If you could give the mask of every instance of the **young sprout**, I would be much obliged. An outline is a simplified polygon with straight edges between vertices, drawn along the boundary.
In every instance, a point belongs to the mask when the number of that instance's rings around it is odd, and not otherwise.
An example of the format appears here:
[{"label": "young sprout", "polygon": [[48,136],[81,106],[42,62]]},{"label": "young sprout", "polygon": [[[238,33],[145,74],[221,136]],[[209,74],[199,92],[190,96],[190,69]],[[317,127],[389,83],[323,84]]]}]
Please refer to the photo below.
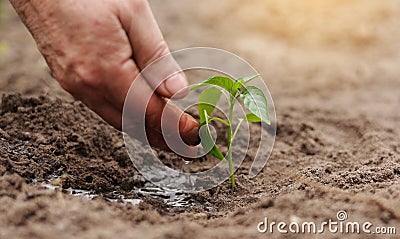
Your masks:
[{"label": "young sprout", "polygon": [[[227,158],[229,165],[230,178],[232,188],[236,187],[235,186],[234,169],[232,159],[232,143],[242,123],[247,122],[251,123],[256,122],[264,122],[270,125],[270,119],[268,113],[268,105],[267,100],[262,90],[254,86],[247,86],[248,83],[255,78],[259,77],[261,75],[254,75],[256,76],[241,78],[234,80],[228,77],[220,76],[216,76],[208,79],[191,88],[192,91],[207,86],[211,86],[202,91],[199,97],[198,104],[198,110],[200,118],[200,126],[206,126],[204,130],[200,130],[201,143],[204,149],[211,155],[221,160],[226,160],[216,144],[211,134],[209,123],[212,121],[218,121],[223,123],[227,128]],[[229,108],[229,112],[227,121],[218,117],[213,117],[212,114],[222,94],[226,96]],[[238,101],[242,102],[245,108],[249,111],[244,118],[240,119],[235,129],[232,128],[234,104]]]}]

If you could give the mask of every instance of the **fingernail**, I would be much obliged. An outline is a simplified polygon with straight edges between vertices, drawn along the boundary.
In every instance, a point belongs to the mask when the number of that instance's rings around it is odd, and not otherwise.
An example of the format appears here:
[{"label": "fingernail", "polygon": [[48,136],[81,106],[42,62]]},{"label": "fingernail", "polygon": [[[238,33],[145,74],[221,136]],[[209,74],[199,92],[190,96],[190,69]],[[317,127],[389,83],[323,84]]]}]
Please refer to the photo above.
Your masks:
[{"label": "fingernail", "polygon": [[184,73],[180,73],[172,76],[165,81],[165,86],[168,92],[172,95],[174,95],[174,98],[180,98],[186,96],[188,92],[187,86],[188,84],[186,78],[183,74]]},{"label": "fingernail", "polygon": [[197,121],[194,119],[189,115],[184,114],[181,119],[180,122],[180,130],[184,142],[190,145],[197,145],[200,141],[198,132],[199,128]]}]

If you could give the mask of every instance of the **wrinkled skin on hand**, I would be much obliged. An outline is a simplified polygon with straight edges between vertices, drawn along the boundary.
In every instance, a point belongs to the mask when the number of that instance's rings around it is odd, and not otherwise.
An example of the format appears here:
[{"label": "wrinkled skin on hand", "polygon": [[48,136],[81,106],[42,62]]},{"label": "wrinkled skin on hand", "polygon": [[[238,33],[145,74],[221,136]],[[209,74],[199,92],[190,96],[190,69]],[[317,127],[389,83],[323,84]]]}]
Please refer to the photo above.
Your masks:
[{"label": "wrinkled skin on hand", "polygon": [[[118,129],[122,128],[122,111],[127,93],[131,85],[142,69],[158,58],[170,53],[151,11],[148,2],[144,0],[87,0],[83,1],[63,0],[10,0],[22,20],[33,36],[41,53],[45,58],[54,76],[62,87],[98,114],[106,121]],[[166,149],[167,147],[160,132],[161,115],[166,103],[166,99],[171,97],[188,84],[182,72],[164,81],[159,77],[148,79],[140,87],[140,92],[133,92],[139,97],[143,95],[152,95],[146,110],[146,130],[150,144],[155,147]],[[198,143],[198,123],[190,116],[175,108],[176,114],[181,114],[179,122],[179,133],[184,141],[189,144],[194,145]],[[154,94],[152,89],[159,85]],[[164,77],[170,72],[163,72]]]}]

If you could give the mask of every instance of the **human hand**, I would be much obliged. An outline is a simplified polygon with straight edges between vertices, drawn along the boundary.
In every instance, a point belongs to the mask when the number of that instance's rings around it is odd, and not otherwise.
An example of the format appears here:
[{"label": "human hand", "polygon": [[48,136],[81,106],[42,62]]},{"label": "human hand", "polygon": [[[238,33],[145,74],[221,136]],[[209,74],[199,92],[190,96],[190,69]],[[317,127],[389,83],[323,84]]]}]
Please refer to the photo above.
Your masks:
[{"label": "human hand", "polygon": [[[144,0],[87,0],[83,1],[63,0],[58,1],[50,0],[10,0],[20,17],[34,37],[40,51],[45,58],[54,76],[62,87],[98,114],[106,121],[119,130],[122,126],[122,111],[127,93],[132,83],[143,69],[157,58],[170,53],[150,9],[148,2]],[[172,69],[166,69],[158,77],[146,78],[146,82],[137,93],[137,98],[151,95],[146,112],[146,131],[149,142],[152,146],[165,149],[167,147],[161,133],[161,116],[167,101],[162,97],[169,98],[187,86],[187,82],[183,73],[174,76],[164,81],[162,77],[170,74]],[[189,114],[183,113],[179,119],[179,134],[187,144],[194,145],[198,143],[198,124]],[[159,85],[154,94],[152,88]],[[176,110],[174,114],[181,114],[181,110]],[[173,61],[171,65],[177,65]]]}]

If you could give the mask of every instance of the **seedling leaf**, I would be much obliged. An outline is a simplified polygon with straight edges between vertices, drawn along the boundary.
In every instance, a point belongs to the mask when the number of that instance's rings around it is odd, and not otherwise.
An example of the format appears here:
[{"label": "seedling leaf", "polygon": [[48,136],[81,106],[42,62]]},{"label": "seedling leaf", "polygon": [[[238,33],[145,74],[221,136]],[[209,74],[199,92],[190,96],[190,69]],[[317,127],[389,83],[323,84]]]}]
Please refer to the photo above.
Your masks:
[{"label": "seedling leaf", "polygon": [[231,78],[222,76],[217,76],[210,78],[197,85],[192,87],[191,90],[194,90],[202,87],[206,85],[213,85],[218,86],[223,88],[230,93],[232,93],[232,87],[234,83],[234,82]]},{"label": "seedling leaf", "polygon": [[254,86],[249,86],[245,88],[240,95],[240,97],[242,100],[245,107],[252,113],[258,117],[263,121],[268,124],[270,124],[271,123],[269,118],[268,111],[268,107],[267,100],[264,94],[261,90]]},{"label": "seedling leaf", "polygon": [[224,156],[217,146],[216,145],[211,133],[208,122],[209,121],[209,117],[206,111],[204,109],[205,122],[204,126],[200,128],[199,132],[201,140],[202,147],[210,154],[215,157],[221,160],[225,160]]},{"label": "seedling leaf", "polygon": [[247,114],[245,120],[248,122],[253,123],[257,123],[262,121],[258,116],[252,113],[248,113],[250,114]]},{"label": "seedling leaf", "polygon": [[247,77],[239,78],[238,81],[241,81],[245,84],[247,84],[254,79],[262,75],[258,74],[256,75]]},{"label": "seedling leaf", "polygon": [[211,115],[215,108],[219,100],[222,93],[218,88],[214,87],[210,87],[210,88],[205,89],[200,95],[198,103],[198,110],[200,118],[200,125],[202,125],[206,122],[206,118],[205,113],[206,111],[207,115]]}]

